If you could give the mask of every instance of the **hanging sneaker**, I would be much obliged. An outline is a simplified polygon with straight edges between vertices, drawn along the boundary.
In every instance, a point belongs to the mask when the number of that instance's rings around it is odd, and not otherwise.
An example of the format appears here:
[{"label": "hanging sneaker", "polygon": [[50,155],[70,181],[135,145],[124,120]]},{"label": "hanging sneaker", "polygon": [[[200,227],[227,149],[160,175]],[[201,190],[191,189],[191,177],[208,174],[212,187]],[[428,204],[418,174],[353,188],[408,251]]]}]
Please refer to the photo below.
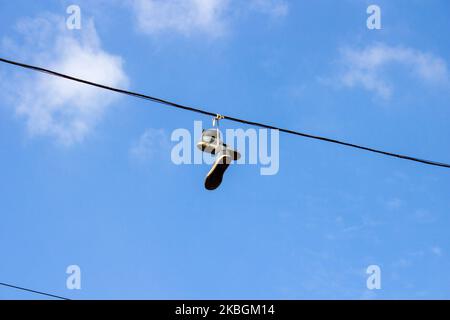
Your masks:
[{"label": "hanging sneaker", "polygon": [[220,140],[218,141],[217,133],[217,129],[210,129],[208,130],[203,130],[202,133],[201,139],[202,140],[197,143],[197,148],[201,150],[202,152],[206,152],[214,155],[216,152],[217,147],[221,145],[222,144]]},{"label": "hanging sneaker", "polygon": [[240,159],[241,156],[239,152],[234,150],[230,148],[224,143],[221,140],[217,141],[217,133],[216,129],[202,130],[202,136],[201,140],[197,144],[197,148],[202,151],[214,155],[220,150],[216,149],[222,149],[226,148],[229,152],[232,157],[235,161]]},{"label": "hanging sneaker", "polygon": [[217,157],[211,169],[207,175],[205,181],[205,188],[208,190],[214,190],[219,187],[223,179],[224,174],[233,159],[233,150],[230,150],[226,148],[220,148],[220,151],[217,153]]}]

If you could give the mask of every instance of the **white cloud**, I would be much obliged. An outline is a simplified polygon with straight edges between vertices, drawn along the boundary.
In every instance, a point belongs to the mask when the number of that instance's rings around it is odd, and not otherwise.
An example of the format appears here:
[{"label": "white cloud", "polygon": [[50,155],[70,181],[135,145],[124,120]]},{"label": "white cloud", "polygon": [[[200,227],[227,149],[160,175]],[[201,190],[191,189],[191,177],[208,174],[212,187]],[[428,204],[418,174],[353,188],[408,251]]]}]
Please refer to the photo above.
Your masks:
[{"label": "white cloud", "polygon": [[154,129],[150,128],[145,130],[138,140],[134,142],[129,151],[130,156],[134,159],[141,161],[146,161],[150,160],[159,154],[165,151],[168,147],[168,137],[163,129]]},{"label": "white cloud", "polygon": [[225,20],[224,19],[224,12],[228,4],[228,0],[174,0],[170,1],[154,0],[135,0],[133,3],[133,8],[136,15],[138,25],[141,31],[152,35],[167,31],[177,32],[185,35],[189,35],[194,32],[200,32],[215,36],[221,35],[224,31]]},{"label": "white cloud", "polygon": [[347,48],[341,49],[341,59],[340,63],[344,69],[338,78],[338,82],[343,85],[349,87],[355,87],[360,86],[368,90],[385,99],[390,98],[393,92],[394,87],[388,82],[388,67],[394,65],[398,65],[402,66],[414,76],[423,81],[432,84],[449,86],[450,82],[450,77],[446,62],[441,58],[429,53],[419,51],[411,48],[396,46],[390,46],[378,43],[362,49]]},{"label": "white cloud", "polygon": [[[61,144],[69,145],[83,141],[96,125],[118,96],[100,89],[76,83],[47,75],[33,74],[20,70],[15,75],[14,86],[6,85],[10,95],[9,99],[15,108],[17,114],[26,120],[28,130],[31,135],[41,135],[53,137]],[[126,87],[128,82],[127,77],[123,69],[123,62],[121,58],[110,54],[102,49],[93,21],[85,20],[81,32],[66,30],[64,19],[49,15],[38,18],[21,20],[17,25],[18,38],[13,39],[4,39],[3,45],[11,52],[22,60],[52,69],[71,75],[110,86]]]},{"label": "white cloud", "polygon": [[288,4],[283,0],[251,0],[247,2],[242,2],[235,0],[173,0],[169,1],[163,0],[133,0],[132,5],[140,31],[150,35],[155,35],[166,32],[178,33],[187,36],[194,34],[200,34],[217,38],[227,33],[230,22],[230,18],[235,13],[239,11],[253,11],[258,12],[275,17],[282,17],[288,14]]}]

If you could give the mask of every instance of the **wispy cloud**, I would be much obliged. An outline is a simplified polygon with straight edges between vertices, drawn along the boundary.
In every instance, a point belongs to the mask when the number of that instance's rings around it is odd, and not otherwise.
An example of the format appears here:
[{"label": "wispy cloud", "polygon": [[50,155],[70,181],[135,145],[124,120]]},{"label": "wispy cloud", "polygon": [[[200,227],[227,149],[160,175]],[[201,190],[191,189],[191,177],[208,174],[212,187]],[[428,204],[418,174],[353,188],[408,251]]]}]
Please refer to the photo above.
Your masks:
[{"label": "wispy cloud", "polygon": [[430,250],[431,250],[432,254],[436,256],[442,256],[442,251],[441,247],[437,246],[433,246]]},{"label": "wispy cloud", "polygon": [[251,8],[262,13],[267,14],[273,17],[283,17],[287,15],[289,11],[289,7],[286,1],[280,0],[252,0],[248,3],[250,3]]},{"label": "wispy cloud", "polygon": [[133,143],[129,151],[131,158],[142,162],[146,162],[167,150],[169,146],[169,140],[167,135],[163,129],[155,129],[149,128],[144,131],[141,135],[138,140]]},{"label": "wispy cloud", "polygon": [[288,15],[288,4],[283,0],[251,0],[244,3],[236,0],[174,0],[170,1],[152,0],[136,0],[131,3],[135,15],[138,28],[142,32],[152,36],[167,32],[176,33],[188,36],[195,34],[200,34],[215,38],[222,36],[228,33],[230,24],[230,20],[234,13],[238,11],[251,11],[258,12],[275,17],[282,17]]},{"label": "wispy cloud", "polygon": [[187,35],[198,32],[214,36],[218,36],[224,33],[225,22],[224,13],[229,0],[177,0],[171,1],[149,0],[137,0],[133,2],[133,7],[139,29],[143,32],[152,35],[158,34],[165,31],[175,32]]},{"label": "wispy cloud", "polygon": [[404,203],[400,198],[392,198],[386,201],[386,207],[390,210],[396,210],[402,207]]},{"label": "wispy cloud", "polygon": [[390,73],[388,67],[396,65],[402,66],[404,70],[416,78],[430,84],[448,86],[450,85],[450,77],[448,68],[445,60],[433,54],[406,47],[398,46],[390,46],[381,43],[377,43],[361,49],[348,47],[341,49],[341,56],[339,61],[342,71],[335,80],[339,84],[348,87],[361,87],[376,94],[378,96],[384,99],[389,99],[392,95],[394,87],[390,82]]},{"label": "wispy cloud", "polygon": [[[28,130],[31,135],[40,135],[53,137],[60,143],[67,146],[84,140],[118,97],[98,89],[45,75],[33,74],[19,72],[15,74],[17,78],[13,87],[5,84],[7,79],[1,79],[9,94],[9,100],[14,107],[17,114],[25,119]],[[17,25],[18,38],[3,38],[3,48],[12,54],[26,61],[78,77],[111,86],[126,87],[128,82],[123,66],[122,59],[105,51],[102,47],[93,22],[88,20],[84,22],[82,32],[71,31],[66,29],[64,19],[51,15],[46,15],[38,18],[21,20]]]}]

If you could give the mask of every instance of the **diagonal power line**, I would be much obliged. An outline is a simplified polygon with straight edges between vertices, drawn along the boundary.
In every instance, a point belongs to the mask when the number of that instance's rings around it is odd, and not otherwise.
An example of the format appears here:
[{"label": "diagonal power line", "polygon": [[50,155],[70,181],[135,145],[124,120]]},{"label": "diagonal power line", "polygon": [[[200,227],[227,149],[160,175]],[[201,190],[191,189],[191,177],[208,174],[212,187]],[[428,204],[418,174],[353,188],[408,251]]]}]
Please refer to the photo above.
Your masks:
[{"label": "diagonal power line", "polygon": [[71,300],[69,299],[64,297],[51,294],[43,292],[30,289],[13,285],[5,283],[0,282],[0,286],[8,287],[11,288],[23,291],[45,296],[55,298],[62,300]]},{"label": "diagonal power line", "polygon": [[221,119],[226,119],[231,121],[258,127],[277,130],[289,134],[322,141],[362,150],[387,156],[411,161],[428,165],[441,167],[450,168],[450,164],[422,159],[419,158],[381,150],[368,147],[347,142],[325,137],[309,134],[262,123],[251,121],[223,115],[200,109],[183,105],[166,100],[140,93],[125,90],[104,85],[57,72],[52,70],[2,58],[0,58],[0,62],[43,73],[84,84],[126,95],[150,101],[168,106],[209,116],[215,117],[220,115]]}]

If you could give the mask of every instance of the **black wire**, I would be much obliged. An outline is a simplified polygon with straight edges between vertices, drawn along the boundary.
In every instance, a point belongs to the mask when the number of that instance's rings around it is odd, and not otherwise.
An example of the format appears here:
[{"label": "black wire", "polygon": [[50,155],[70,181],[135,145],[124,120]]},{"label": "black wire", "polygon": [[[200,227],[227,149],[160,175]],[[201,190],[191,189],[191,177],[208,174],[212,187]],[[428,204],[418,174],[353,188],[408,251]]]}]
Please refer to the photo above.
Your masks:
[{"label": "black wire", "polygon": [[9,284],[0,282],[0,285],[3,286],[12,288],[20,290],[37,294],[46,296],[63,300],[71,300],[69,299],[64,297],[51,294],[34,290]]},{"label": "black wire", "polygon": [[199,113],[210,116],[216,116],[217,114],[194,108],[182,105],[172,102],[158,98],[138,93],[116,88],[100,84],[85,80],[60,73],[47,69],[13,61],[2,58],[0,58],[0,62],[1,62],[44,73],[63,78],[69,80],[93,86],[107,90],[131,96],[139,98],[174,107],[190,111]]},{"label": "black wire", "polygon": [[[63,78],[69,80],[89,85],[115,92],[151,101],[165,105],[214,117],[215,117],[219,114],[200,109],[179,104],[162,99],[139,93],[116,88],[100,84],[74,77],[47,69],[2,58],[0,58],[0,62],[1,62],[44,73]],[[375,149],[355,144],[319,136],[282,128],[257,122],[222,115],[223,118],[231,121],[264,128],[278,130],[285,133],[304,137],[354,148],[393,157],[439,167],[450,168],[450,164],[427,160],[400,154]]]}]

